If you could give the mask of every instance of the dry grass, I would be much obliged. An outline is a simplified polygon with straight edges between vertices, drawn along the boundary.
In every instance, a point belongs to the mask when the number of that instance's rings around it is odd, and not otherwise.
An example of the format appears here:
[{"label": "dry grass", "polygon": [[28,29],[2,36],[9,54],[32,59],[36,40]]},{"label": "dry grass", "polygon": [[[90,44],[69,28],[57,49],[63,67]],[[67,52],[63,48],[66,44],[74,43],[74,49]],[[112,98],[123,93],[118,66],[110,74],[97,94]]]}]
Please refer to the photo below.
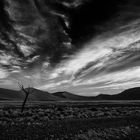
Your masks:
[{"label": "dry grass", "polygon": [[23,113],[20,112],[20,106],[15,104],[14,105],[4,106],[6,105],[0,107],[0,138],[6,140],[18,140],[22,139],[31,140],[39,140],[37,139],[46,140],[113,140],[117,140],[126,139],[126,140],[133,139],[140,139],[139,132],[140,134],[140,105],[138,104],[109,104],[111,105],[105,104],[98,104],[94,105],[93,103],[63,103],[59,104],[51,103],[52,104],[39,105],[41,104],[27,105]]}]

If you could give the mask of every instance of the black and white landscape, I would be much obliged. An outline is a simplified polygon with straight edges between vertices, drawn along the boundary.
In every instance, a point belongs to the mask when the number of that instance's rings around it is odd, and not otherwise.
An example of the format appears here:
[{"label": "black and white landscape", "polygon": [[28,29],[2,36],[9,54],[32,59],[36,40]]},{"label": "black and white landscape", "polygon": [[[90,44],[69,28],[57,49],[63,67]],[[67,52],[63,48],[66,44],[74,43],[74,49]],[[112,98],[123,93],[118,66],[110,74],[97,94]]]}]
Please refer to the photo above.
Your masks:
[{"label": "black and white landscape", "polygon": [[93,140],[139,140],[140,138],[140,53],[140,0],[0,0],[0,140]]},{"label": "black and white landscape", "polygon": [[[100,94],[96,96],[86,96],[76,95],[76,94],[64,91],[59,92],[51,93],[44,91],[43,91],[33,88],[30,89],[30,94],[28,98],[28,101],[99,101],[97,100],[102,101],[112,100],[119,101],[123,100],[132,101],[139,101],[140,99],[140,87],[138,87],[134,88],[128,89],[120,93],[113,95],[104,94]],[[20,101],[24,100],[25,96],[25,93],[21,90],[17,91],[13,90],[3,89],[1,87],[0,92],[0,100],[3,101]]]}]

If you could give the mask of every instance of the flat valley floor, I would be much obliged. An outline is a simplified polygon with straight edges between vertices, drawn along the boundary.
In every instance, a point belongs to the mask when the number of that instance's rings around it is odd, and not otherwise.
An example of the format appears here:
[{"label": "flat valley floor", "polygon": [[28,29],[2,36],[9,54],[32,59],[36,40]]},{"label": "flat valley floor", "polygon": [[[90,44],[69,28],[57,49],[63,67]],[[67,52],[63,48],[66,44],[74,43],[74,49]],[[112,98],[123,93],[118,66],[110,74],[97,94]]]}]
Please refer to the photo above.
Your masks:
[{"label": "flat valley floor", "polygon": [[91,102],[28,102],[23,113],[21,113],[21,106],[22,102],[12,102],[4,101],[0,103],[0,140],[140,140],[140,101],[113,101]]}]

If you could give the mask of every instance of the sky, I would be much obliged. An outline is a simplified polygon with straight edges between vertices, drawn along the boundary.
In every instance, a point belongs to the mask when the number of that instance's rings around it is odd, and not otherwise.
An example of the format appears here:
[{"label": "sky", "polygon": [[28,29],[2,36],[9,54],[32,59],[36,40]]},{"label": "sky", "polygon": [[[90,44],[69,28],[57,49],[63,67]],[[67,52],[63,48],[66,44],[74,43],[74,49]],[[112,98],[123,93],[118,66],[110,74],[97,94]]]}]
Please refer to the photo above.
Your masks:
[{"label": "sky", "polygon": [[20,83],[27,87],[31,86],[38,89],[50,92],[67,91],[80,95],[93,96],[100,94],[116,94],[126,89],[140,86],[140,55],[139,57],[140,49],[140,4],[139,0],[90,0],[11,0],[1,0],[0,3],[0,88],[19,90],[18,83]]}]

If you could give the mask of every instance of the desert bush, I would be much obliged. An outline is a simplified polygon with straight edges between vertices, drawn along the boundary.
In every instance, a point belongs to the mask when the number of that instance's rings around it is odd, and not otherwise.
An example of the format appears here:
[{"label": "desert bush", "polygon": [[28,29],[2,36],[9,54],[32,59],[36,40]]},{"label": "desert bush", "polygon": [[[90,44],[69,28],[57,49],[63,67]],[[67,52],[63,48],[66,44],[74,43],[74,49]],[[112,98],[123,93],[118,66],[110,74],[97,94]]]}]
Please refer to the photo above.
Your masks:
[{"label": "desert bush", "polygon": [[128,127],[114,128],[98,129],[97,130],[93,129],[91,129],[86,132],[77,134],[74,139],[77,140],[133,140],[131,139],[135,137],[136,138],[134,139],[139,138],[135,136],[138,136],[134,133],[140,134],[138,133],[140,132],[138,127],[134,126],[126,126]]}]

